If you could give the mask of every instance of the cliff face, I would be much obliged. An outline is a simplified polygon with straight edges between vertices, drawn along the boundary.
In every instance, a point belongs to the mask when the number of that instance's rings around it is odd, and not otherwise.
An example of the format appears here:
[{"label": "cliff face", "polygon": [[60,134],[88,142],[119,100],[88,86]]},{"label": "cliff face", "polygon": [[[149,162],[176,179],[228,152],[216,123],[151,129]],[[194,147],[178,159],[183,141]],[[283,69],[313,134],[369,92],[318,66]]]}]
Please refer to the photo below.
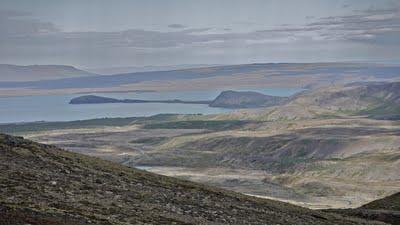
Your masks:
[{"label": "cliff face", "polygon": [[[0,224],[15,225],[28,223],[33,224],[362,224],[361,220],[347,219],[341,216],[311,210],[276,201],[259,199],[223,190],[163,176],[157,175],[95,158],[65,151],[52,146],[40,144],[19,138],[0,134],[0,198]],[[363,224],[369,224],[365,220]]]},{"label": "cliff face", "polygon": [[223,91],[210,105],[211,107],[234,108],[254,108],[267,107],[277,105],[282,103],[289,98],[284,97],[270,96],[255,92],[247,91],[248,92],[228,91]]}]

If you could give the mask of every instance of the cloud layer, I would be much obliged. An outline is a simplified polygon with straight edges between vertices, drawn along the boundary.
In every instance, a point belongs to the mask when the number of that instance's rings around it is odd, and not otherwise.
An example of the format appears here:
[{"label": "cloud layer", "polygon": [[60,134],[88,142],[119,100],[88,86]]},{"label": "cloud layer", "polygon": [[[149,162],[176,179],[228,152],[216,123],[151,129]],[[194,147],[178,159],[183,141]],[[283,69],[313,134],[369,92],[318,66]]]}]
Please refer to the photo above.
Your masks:
[{"label": "cloud layer", "polygon": [[5,38],[15,38],[23,36],[27,36],[47,34],[54,33],[59,31],[54,24],[47,22],[42,22],[31,18],[31,13],[9,10],[0,10],[0,37]]},{"label": "cloud layer", "polygon": [[[52,23],[37,20],[30,14],[25,12],[6,10],[0,10],[0,60],[6,62],[29,63],[28,58],[33,57],[32,62],[71,64],[89,66],[102,66],[108,62],[112,66],[150,64],[209,63],[234,63],[249,59],[269,61],[294,61],[298,59],[314,60],[323,57],[326,61],[339,58],[343,54],[343,59],[368,59],[368,49],[372,49],[376,55],[369,58],[400,59],[399,51],[400,33],[400,7],[381,9],[373,8],[355,11],[350,15],[316,18],[312,17],[308,18],[309,23],[302,25],[282,25],[272,29],[263,29],[245,32],[239,32],[229,28],[191,28],[181,24],[168,24],[168,31],[154,30],[134,29],[115,32],[65,32]],[[327,51],[332,54],[322,53],[318,56],[309,56],[319,51]],[[353,49],[352,53],[340,53],[341,49],[345,50]],[[216,59],[220,61],[210,61]]]}]

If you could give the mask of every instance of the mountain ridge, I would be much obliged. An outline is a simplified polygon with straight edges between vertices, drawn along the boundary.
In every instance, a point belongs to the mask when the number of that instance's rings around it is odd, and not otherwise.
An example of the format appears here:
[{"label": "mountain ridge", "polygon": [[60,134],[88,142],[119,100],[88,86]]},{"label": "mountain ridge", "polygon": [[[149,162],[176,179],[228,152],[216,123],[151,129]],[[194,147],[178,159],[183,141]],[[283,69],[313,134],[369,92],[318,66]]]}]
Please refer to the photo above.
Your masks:
[{"label": "mountain ridge", "polygon": [[336,117],[353,115],[377,117],[394,116],[400,114],[400,82],[385,82],[383,83],[374,83],[370,84],[366,83],[355,85],[347,85],[331,86],[307,90],[296,94],[283,104],[278,106],[268,107],[263,109],[238,111],[231,113],[231,117],[242,118],[246,118],[241,115],[245,115],[254,118],[269,120],[291,120],[306,119],[322,117]]},{"label": "mountain ridge", "polygon": [[30,82],[44,80],[55,80],[63,78],[69,78],[87,76],[92,76],[97,75],[68,65],[27,65],[25,66],[9,64],[0,64],[0,82]]},{"label": "mountain ridge", "polygon": [[[79,77],[65,78],[54,80],[15,82],[0,82],[0,88],[21,88],[32,87],[40,89],[84,88],[109,88],[129,84],[133,85],[139,83],[152,81],[157,83],[157,87],[167,80],[180,80],[213,79],[220,77],[241,76],[249,82],[253,80],[252,86],[256,85],[260,85],[260,82],[272,82],[274,78],[283,86],[283,82],[287,84],[287,80],[281,80],[283,76],[288,78],[299,77],[305,77],[317,75],[322,75],[318,79],[311,77],[307,78],[303,83],[300,79],[294,86],[299,87],[303,87],[307,85],[318,85],[322,83],[326,84],[343,79],[345,75],[360,76],[366,77],[371,76],[377,79],[397,79],[397,72],[400,67],[396,65],[389,66],[387,65],[356,63],[257,63],[253,64],[228,65],[199,68],[180,69],[176,70],[127,73],[86,77]],[[229,80],[228,84],[234,80],[243,81],[239,79]],[[249,80],[249,76],[254,78]]]}]

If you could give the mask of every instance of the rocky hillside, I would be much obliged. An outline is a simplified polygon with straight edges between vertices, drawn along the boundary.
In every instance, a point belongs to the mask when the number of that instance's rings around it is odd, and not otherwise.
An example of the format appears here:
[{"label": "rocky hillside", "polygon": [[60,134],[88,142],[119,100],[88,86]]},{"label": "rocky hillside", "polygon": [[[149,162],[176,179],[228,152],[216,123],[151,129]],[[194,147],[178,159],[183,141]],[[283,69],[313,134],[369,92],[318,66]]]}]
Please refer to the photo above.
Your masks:
[{"label": "rocky hillside", "polygon": [[274,106],[282,103],[289,98],[284,97],[272,96],[262,94],[257,92],[247,91],[243,92],[237,91],[223,91],[215,100],[211,102],[210,107],[235,108],[256,108]]},{"label": "rocky hillside", "polygon": [[395,225],[400,224],[400,193],[396,193],[385,198],[376,200],[360,207],[355,209],[351,209],[325,210],[327,212],[334,212],[340,214],[372,220],[376,220]]},{"label": "rocky hillside", "polygon": [[310,105],[314,105],[326,109],[346,111],[369,111],[373,110],[377,112],[377,108],[381,108],[390,105],[400,107],[400,82],[396,82],[392,83],[370,84],[364,84],[353,86],[349,86],[339,89],[332,88],[330,89],[320,89],[314,92],[308,94],[300,95],[293,101],[300,103],[307,103]]},{"label": "rocky hillside", "polygon": [[386,197],[382,199],[379,199],[364,205],[361,207],[359,208],[366,209],[383,209],[396,211],[400,211],[400,192]]},{"label": "rocky hillside", "polygon": [[[326,118],[305,120],[255,121],[243,121],[245,124],[229,123],[238,124],[227,129],[216,129],[203,133],[195,133],[154,139],[155,133],[148,133],[146,143],[140,143],[140,139],[133,144],[120,148],[121,141],[118,141],[118,153],[126,151],[126,155],[119,161],[130,166],[143,166],[151,171],[167,175],[177,176],[194,181],[212,184],[249,194],[270,196],[285,200],[285,199],[311,203],[317,202],[324,207],[358,207],[368,202],[399,190],[400,180],[400,121],[370,119],[358,116],[330,119]],[[57,137],[46,135],[38,140],[57,144],[69,149],[90,152],[94,149],[110,149],[97,144],[100,136],[87,135],[85,139],[78,133],[75,138],[61,136]],[[189,129],[194,122],[186,121],[159,123],[144,126],[143,132],[151,132],[147,128],[160,128],[159,132],[169,129]],[[264,171],[264,175],[253,179],[246,175],[234,179],[221,172],[219,178],[215,175],[219,169],[249,171]],[[275,192],[275,186],[268,188],[269,184],[280,185],[284,188],[288,188],[291,192],[281,193]],[[188,172],[163,172],[175,167],[184,168],[182,171],[193,169],[192,174]],[[106,140],[116,140],[120,134]],[[133,133],[125,135],[133,139]],[[195,175],[200,172],[205,178]],[[203,125],[213,123],[201,121]],[[259,186],[255,189],[254,179]],[[302,196],[292,195],[294,191]],[[135,149],[143,149],[140,153]],[[97,147],[86,147],[93,145]]]},{"label": "rocky hillside", "polygon": [[0,199],[0,225],[39,224],[173,224],[374,224],[360,219],[354,219],[328,213],[315,211],[280,202],[260,199],[163,176],[153,174],[95,158],[65,151],[52,146],[40,144],[16,137],[5,135],[0,135]]},{"label": "rocky hillside", "polygon": [[397,118],[400,113],[400,82],[382,83],[367,83],[369,82],[351,85],[326,87],[307,91],[294,96],[282,105],[250,111],[241,111],[235,112],[230,115],[233,118],[254,118],[266,120],[283,120],[300,119],[322,117],[336,117],[352,115],[363,115],[377,118],[381,117],[390,118]]},{"label": "rocky hillside", "polygon": [[[348,123],[354,122],[354,127],[350,127],[343,124],[334,124],[336,121],[324,122],[318,126],[305,128],[301,126],[311,126],[307,123],[299,124],[296,130],[296,124],[289,124],[292,128],[286,131],[271,124],[267,127],[260,127],[259,130],[266,129],[279,130],[279,134],[270,135],[250,132],[239,134],[241,131],[223,132],[202,135],[196,134],[184,137],[180,136],[158,145],[159,151],[149,151],[131,158],[127,161],[128,165],[161,166],[178,166],[204,168],[223,167],[240,169],[244,168],[259,169],[281,173],[290,172],[298,173],[308,168],[304,165],[311,163],[309,170],[315,161],[334,160],[334,165],[339,166],[339,159],[344,161],[346,159],[353,161],[353,169],[347,167],[343,170],[355,172],[357,164],[353,160],[374,153],[389,157],[389,155],[395,156],[390,160],[382,160],[370,162],[369,166],[374,165],[375,170],[362,168],[353,176],[350,172],[342,171],[334,176],[360,178],[364,174],[365,181],[374,180],[388,180],[386,176],[382,177],[379,169],[390,162],[388,167],[382,170],[394,180],[400,180],[400,174],[396,172],[400,167],[398,162],[400,137],[400,131],[398,127],[388,128],[380,128],[377,124],[357,126],[355,122],[348,119]],[[327,163],[317,166],[321,171]]]}]

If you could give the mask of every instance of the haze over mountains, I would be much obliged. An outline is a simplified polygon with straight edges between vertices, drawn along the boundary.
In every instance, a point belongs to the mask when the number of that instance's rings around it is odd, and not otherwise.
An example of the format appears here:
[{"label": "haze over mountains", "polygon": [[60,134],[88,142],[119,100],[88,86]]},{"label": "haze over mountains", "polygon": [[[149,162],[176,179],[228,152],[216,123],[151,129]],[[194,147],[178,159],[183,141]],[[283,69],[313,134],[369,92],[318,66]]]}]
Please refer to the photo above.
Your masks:
[{"label": "haze over mountains", "polygon": [[97,74],[107,75],[118,74],[127,73],[140,72],[161,71],[166,71],[183,69],[196,68],[200,68],[217,66],[221,66],[222,65],[204,64],[184,64],[180,65],[160,66],[153,66],[131,67],[116,67],[94,68],[89,68],[84,70]]},{"label": "haze over mountains", "polygon": [[50,80],[54,80],[67,78],[87,76],[92,76],[97,75],[86,71],[80,70],[72,66],[60,65],[33,65],[23,66],[7,64],[0,64],[0,82],[20,82],[31,81]]},{"label": "haze over mountains", "polygon": [[[282,63],[274,64],[252,64],[221,66],[164,71],[139,72],[122,74],[89,76],[83,76],[76,74],[72,77],[65,76],[58,79],[47,78],[39,80],[27,81],[8,81],[0,82],[1,95],[22,95],[27,94],[97,92],[150,90],[155,91],[204,90],[225,88],[223,89],[262,87],[291,87],[304,88],[334,84],[340,84],[361,81],[393,81],[398,80],[398,71],[400,67],[397,65],[389,65],[358,63]],[[297,82],[291,82],[295,77]]]}]

